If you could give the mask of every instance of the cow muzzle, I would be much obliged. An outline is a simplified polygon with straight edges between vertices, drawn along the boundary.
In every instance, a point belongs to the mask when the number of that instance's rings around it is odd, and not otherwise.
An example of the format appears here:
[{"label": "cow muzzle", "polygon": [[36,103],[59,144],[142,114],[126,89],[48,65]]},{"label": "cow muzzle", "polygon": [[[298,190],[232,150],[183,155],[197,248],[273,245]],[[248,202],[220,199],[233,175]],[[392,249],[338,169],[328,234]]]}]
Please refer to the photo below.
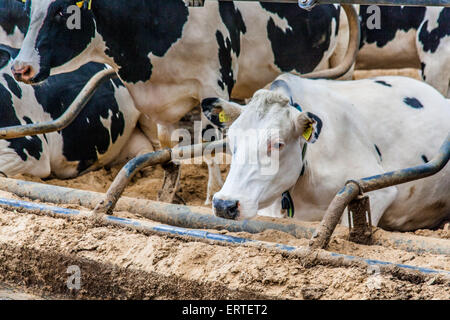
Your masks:
[{"label": "cow muzzle", "polygon": [[239,202],[236,200],[225,200],[214,198],[213,201],[213,206],[215,215],[226,219],[232,219],[232,220],[236,219],[239,215]]},{"label": "cow muzzle", "polygon": [[22,63],[15,63],[11,68],[11,70],[13,74],[15,79],[18,81],[26,83],[32,83],[35,75],[35,73],[34,69],[31,65]]}]

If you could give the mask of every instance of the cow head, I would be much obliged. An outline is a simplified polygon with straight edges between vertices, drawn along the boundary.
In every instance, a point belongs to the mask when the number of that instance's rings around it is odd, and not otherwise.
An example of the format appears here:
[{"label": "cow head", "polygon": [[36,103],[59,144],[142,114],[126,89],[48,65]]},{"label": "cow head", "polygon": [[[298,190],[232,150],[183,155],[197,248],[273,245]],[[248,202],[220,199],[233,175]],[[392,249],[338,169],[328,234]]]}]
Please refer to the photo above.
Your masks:
[{"label": "cow head", "polygon": [[[214,123],[224,126],[229,126],[228,136],[232,158],[229,174],[222,188],[213,198],[213,209],[216,215],[222,217],[230,219],[243,219],[250,218],[256,215],[258,210],[268,207],[286,191],[294,186],[301,174],[303,166],[305,146],[306,142],[313,142],[317,136],[314,115],[308,112],[302,112],[292,105],[291,99],[281,92],[265,90],[258,90],[249,103],[243,107],[237,104],[220,99],[212,99],[204,100],[202,105],[204,115]],[[276,166],[272,165],[275,160]]]},{"label": "cow head", "polygon": [[[89,0],[26,0],[26,5],[31,6],[30,15],[30,24],[20,52],[13,63],[12,72],[17,80],[31,84],[40,82],[48,78],[51,73],[57,73],[74,70],[87,61],[72,61],[81,55],[88,47],[95,36],[95,23],[93,15],[88,5]],[[72,63],[68,67],[68,62]]]}]

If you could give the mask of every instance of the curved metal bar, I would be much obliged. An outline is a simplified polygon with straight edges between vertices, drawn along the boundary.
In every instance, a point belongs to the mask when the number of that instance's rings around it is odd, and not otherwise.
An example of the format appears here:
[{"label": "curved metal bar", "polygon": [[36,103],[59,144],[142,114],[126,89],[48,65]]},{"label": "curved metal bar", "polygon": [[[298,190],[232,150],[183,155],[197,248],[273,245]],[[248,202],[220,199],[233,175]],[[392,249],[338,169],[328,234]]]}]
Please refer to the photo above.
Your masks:
[{"label": "curved metal bar", "polygon": [[90,99],[94,94],[97,88],[104,82],[117,76],[113,69],[106,69],[99,72],[92,77],[83,88],[69,107],[59,118],[48,122],[23,125],[0,128],[0,139],[11,139],[57,131],[63,129],[72,123],[85,106]]},{"label": "curved metal bar", "polygon": [[392,186],[424,178],[433,175],[441,170],[448,162],[450,158],[450,132],[440,148],[437,155],[430,161],[425,164],[409,168],[394,171],[361,179],[356,181],[357,183],[350,181],[337,194],[330,204],[320,225],[312,237],[309,245],[313,248],[325,248],[327,245],[333,232],[340,220],[346,206],[361,192],[366,192],[373,191]]},{"label": "curved metal bar", "polygon": [[[132,229],[145,234],[153,234],[166,235],[186,238],[190,240],[204,241],[218,244],[254,247],[290,255],[299,258],[303,260],[308,259],[324,264],[329,264],[337,266],[356,266],[364,268],[375,265],[379,267],[380,272],[387,273],[399,273],[403,276],[413,273],[423,278],[440,276],[446,282],[450,281],[450,271],[444,270],[438,270],[377,260],[358,257],[326,251],[313,251],[306,247],[300,247],[271,242],[250,239],[214,233],[201,230],[188,229],[166,225],[156,225],[141,221],[125,218],[121,218],[112,216],[102,215],[97,221],[106,225],[112,225],[124,228]],[[0,198],[0,206],[8,209],[13,208],[28,213],[39,213],[47,215],[55,215],[63,218],[81,216],[85,215],[81,211],[51,206],[39,203],[35,203],[19,200]]]},{"label": "curved metal bar", "polygon": [[219,141],[187,146],[170,149],[166,149],[142,155],[130,160],[120,171],[109,188],[106,195],[105,199],[100,202],[94,209],[94,213],[98,214],[102,213],[111,215],[118,200],[126,187],[138,171],[149,166],[166,163],[172,160],[176,160],[189,159],[198,156],[202,156],[205,151],[218,151],[224,147],[226,148],[227,144],[225,140],[221,140]]}]

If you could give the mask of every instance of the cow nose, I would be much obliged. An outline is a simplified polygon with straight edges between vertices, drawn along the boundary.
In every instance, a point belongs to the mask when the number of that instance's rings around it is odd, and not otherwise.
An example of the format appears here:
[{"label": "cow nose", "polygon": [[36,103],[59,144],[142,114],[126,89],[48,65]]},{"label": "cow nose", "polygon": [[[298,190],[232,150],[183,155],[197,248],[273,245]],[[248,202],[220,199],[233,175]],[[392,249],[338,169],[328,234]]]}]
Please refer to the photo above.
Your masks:
[{"label": "cow nose", "polygon": [[34,77],[34,73],[33,69],[31,65],[24,65],[20,67],[13,66],[11,69],[15,79],[18,81],[21,81],[26,83],[30,82],[33,77]]},{"label": "cow nose", "polygon": [[240,203],[236,200],[225,200],[213,198],[213,205],[215,213],[218,216],[227,219],[236,219],[239,214],[238,203]]}]

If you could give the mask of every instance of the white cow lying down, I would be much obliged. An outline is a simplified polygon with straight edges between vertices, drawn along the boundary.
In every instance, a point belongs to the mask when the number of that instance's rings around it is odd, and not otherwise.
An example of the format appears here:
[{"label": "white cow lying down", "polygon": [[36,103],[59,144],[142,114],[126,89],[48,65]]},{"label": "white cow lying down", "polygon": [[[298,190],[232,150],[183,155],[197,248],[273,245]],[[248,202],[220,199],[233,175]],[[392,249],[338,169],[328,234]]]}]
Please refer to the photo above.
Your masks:
[{"label": "white cow lying down", "polygon": [[[347,180],[361,178],[421,164],[434,157],[450,130],[450,103],[436,90],[427,84],[409,78],[392,76],[353,81],[309,80],[285,73],[264,89],[257,91],[250,102],[244,107],[234,103],[215,98],[205,99],[202,106],[204,114],[212,121],[227,121],[221,124],[229,127],[228,134],[232,156],[230,171],[223,187],[213,198],[213,208],[216,215],[231,219],[244,219],[254,217],[258,211],[270,207],[280,208],[281,194],[288,190],[294,202],[295,218],[312,221],[321,220],[330,202]],[[450,218],[450,168],[448,164],[441,172],[428,178],[368,193],[371,200],[372,223],[386,229],[403,231],[435,227],[444,219]],[[261,162],[266,161],[272,152],[279,152],[279,169],[273,174],[262,174]],[[258,162],[253,164],[243,160],[248,154],[248,145],[257,146]],[[257,129],[249,135],[257,138],[257,143],[241,138],[247,131]]]}]

